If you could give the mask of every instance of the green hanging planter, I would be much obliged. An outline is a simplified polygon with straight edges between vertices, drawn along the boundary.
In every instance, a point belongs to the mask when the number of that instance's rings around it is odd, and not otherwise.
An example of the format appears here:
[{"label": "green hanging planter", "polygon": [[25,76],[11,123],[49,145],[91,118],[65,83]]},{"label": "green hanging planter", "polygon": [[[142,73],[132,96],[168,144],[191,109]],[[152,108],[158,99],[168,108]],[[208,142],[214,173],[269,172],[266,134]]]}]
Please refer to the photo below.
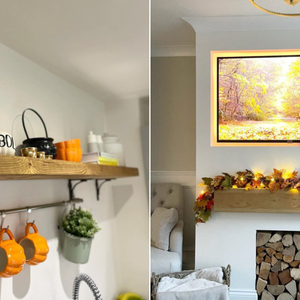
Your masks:
[{"label": "green hanging planter", "polygon": [[83,264],[87,263],[89,259],[90,251],[92,243],[93,238],[81,238],[70,234],[64,231],[63,244],[62,251],[63,249],[63,256],[68,260],[74,263]]},{"label": "green hanging planter", "polygon": [[93,218],[91,213],[80,208],[76,209],[72,209],[69,214],[64,217],[62,224],[63,231],[62,244],[62,252],[64,257],[68,260],[74,263],[83,264],[87,263],[89,259],[90,251],[93,238],[95,233],[99,231],[100,229],[97,224],[97,223]]}]

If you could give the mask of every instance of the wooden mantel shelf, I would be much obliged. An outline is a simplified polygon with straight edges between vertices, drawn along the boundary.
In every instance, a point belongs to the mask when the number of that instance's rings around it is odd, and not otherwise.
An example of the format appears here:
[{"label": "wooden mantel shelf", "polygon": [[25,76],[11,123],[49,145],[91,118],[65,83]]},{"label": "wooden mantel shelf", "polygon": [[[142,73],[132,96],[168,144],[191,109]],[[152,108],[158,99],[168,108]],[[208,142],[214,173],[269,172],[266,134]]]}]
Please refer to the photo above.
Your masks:
[{"label": "wooden mantel shelf", "polygon": [[217,212],[230,212],[253,213],[285,213],[296,214],[300,213],[300,194],[296,191],[278,191],[272,194],[267,190],[256,190],[246,191],[243,189],[233,189],[226,191],[219,191],[215,192],[214,202],[215,200],[214,211]]},{"label": "wooden mantel shelf", "polygon": [[136,176],[140,175],[137,168],[120,167],[112,166],[106,166],[94,164],[79,163],[56,160],[48,160],[33,158],[6,156],[0,156],[0,180],[20,180],[51,179],[112,179]]}]

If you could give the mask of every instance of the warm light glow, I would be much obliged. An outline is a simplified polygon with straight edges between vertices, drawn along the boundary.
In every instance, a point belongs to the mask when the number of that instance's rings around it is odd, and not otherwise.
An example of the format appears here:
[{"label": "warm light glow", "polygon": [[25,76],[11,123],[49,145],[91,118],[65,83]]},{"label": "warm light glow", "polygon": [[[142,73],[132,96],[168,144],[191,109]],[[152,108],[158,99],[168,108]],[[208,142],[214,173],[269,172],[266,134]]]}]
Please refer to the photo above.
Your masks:
[{"label": "warm light glow", "polygon": [[242,182],[244,179],[244,177],[241,177]]},{"label": "warm light glow", "polygon": [[271,181],[274,181],[274,178],[272,178]]},{"label": "warm light glow", "polygon": [[[257,51],[253,51],[212,51],[211,54],[211,103],[211,146],[215,146],[222,147],[226,146],[229,147],[244,147],[242,146],[250,147],[265,146],[272,147],[277,146],[275,147],[281,146],[285,147],[289,146],[299,146],[300,143],[254,143],[245,143],[247,144],[237,142],[227,143],[217,143],[217,115],[218,117],[217,108],[217,81],[218,77],[217,70],[217,59],[220,57],[224,58],[227,57],[240,57],[271,56],[283,56],[300,55],[300,50],[271,50]],[[282,99],[277,99],[276,104],[279,109],[282,104]]]}]

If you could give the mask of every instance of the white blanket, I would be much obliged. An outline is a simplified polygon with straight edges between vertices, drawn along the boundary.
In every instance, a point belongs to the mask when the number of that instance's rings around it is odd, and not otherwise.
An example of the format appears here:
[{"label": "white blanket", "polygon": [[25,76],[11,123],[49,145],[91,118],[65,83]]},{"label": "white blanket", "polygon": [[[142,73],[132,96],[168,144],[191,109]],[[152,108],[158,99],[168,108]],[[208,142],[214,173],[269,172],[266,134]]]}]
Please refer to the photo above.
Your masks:
[{"label": "white blanket", "polygon": [[163,292],[157,293],[157,300],[211,300],[229,300],[228,291],[228,287],[225,285],[219,285],[221,286],[217,286],[209,288],[199,290],[184,292],[175,291]]},{"label": "white blanket", "polygon": [[207,300],[229,300],[228,291],[228,286],[223,284],[222,285],[223,279],[223,273],[221,268],[209,268],[194,272],[187,276],[182,279],[179,279],[167,277],[162,278],[158,286],[157,295],[157,300],[194,300],[198,299]]}]

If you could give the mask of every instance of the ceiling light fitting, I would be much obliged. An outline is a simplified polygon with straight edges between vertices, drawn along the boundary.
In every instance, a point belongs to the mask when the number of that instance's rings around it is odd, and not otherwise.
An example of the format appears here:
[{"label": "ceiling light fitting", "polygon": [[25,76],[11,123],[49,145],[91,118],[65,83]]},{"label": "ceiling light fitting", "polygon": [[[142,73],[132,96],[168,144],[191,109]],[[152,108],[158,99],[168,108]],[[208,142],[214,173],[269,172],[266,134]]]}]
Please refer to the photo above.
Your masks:
[{"label": "ceiling light fitting", "polygon": [[300,0],[249,0],[252,4],[258,8],[263,11],[274,15],[291,17],[300,16],[300,3],[299,5]]}]

